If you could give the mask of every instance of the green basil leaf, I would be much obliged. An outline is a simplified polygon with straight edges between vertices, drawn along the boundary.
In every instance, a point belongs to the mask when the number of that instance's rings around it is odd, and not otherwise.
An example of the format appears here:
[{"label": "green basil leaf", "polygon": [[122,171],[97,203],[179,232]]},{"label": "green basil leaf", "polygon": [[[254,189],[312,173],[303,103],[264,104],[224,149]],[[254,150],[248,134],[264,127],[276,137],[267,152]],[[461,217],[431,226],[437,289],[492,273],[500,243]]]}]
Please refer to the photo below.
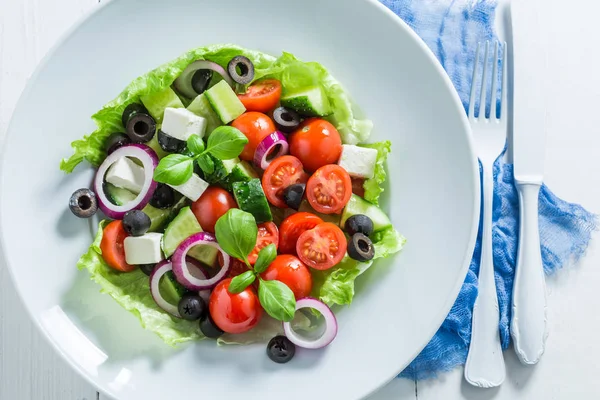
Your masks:
[{"label": "green basil leaf", "polygon": [[233,159],[241,153],[248,141],[247,137],[242,132],[235,128],[230,126],[220,126],[214,130],[208,138],[207,147],[205,151],[206,152],[210,153],[217,158],[223,160]]},{"label": "green basil leaf", "polygon": [[225,252],[231,256],[242,260],[246,260],[251,251],[254,249],[257,239],[257,226],[254,217],[249,213],[236,208],[229,210],[222,216],[218,219],[215,225],[215,233],[218,243]]},{"label": "green basil leaf", "polygon": [[256,278],[254,272],[249,270],[233,278],[229,285],[228,290],[231,294],[236,294],[241,292],[254,282],[255,278]]},{"label": "green basil leaf", "polygon": [[208,154],[202,154],[196,158],[196,161],[199,166],[205,174],[212,174],[214,171],[215,167],[213,159],[212,160]]},{"label": "green basil leaf", "polygon": [[187,147],[192,154],[194,155],[198,155],[202,153],[204,151],[205,147],[203,139],[199,136],[194,134],[190,136],[187,140]]},{"label": "green basil leaf", "polygon": [[259,301],[266,312],[272,317],[278,320],[288,322],[294,318],[296,303],[294,295],[292,291],[288,286],[281,282],[276,280],[261,280],[259,288]]},{"label": "green basil leaf", "polygon": [[179,154],[171,154],[161,159],[154,173],[154,179],[156,182],[174,185],[180,185],[188,181],[193,173],[193,159],[187,156]]},{"label": "green basil leaf", "polygon": [[275,259],[277,256],[277,247],[272,243],[260,250],[257,260],[254,266],[254,271],[257,273],[261,273],[265,271],[268,267]]}]

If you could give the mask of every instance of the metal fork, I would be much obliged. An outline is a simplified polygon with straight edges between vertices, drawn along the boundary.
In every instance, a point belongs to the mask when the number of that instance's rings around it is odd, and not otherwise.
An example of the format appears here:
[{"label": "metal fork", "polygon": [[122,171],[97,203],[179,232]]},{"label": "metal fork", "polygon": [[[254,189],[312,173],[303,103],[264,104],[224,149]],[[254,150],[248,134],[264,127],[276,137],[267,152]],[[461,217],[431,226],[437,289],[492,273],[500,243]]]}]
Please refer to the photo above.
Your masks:
[{"label": "metal fork", "polygon": [[482,195],[483,199],[483,224],[478,296],[473,311],[471,342],[465,368],[465,379],[472,385],[485,388],[500,386],[505,378],[505,368],[499,333],[499,311],[494,272],[492,238],[493,166],[496,159],[502,151],[506,142],[508,113],[507,98],[507,45],[503,44],[504,54],[502,61],[501,115],[497,119],[496,110],[499,55],[499,44],[496,42],[492,59],[493,67],[491,78],[492,82],[491,101],[489,117],[486,118],[487,85],[489,81],[489,57],[490,43],[486,42],[485,47],[483,75],[481,79],[479,113],[475,116],[475,102],[477,87],[478,67],[482,45],[478,44],[472,79],[468,114],[478,155],[483,169]]}]

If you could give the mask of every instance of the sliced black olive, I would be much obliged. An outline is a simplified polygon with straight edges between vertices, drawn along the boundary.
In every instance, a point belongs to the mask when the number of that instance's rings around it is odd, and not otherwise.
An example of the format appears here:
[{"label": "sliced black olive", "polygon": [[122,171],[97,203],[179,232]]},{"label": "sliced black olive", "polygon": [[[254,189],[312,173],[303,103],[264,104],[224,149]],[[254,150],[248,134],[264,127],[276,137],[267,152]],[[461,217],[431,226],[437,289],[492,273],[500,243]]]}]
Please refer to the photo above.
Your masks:
[{"label": "sliced black olive", "polygon": [[207,307],[205,301],[197,293],[191,292],[183,295],[178,304],[178,311],[182,318],[190,321],[194,321],[198,320],[204,316],[207,312]]},{"label": "sliced black olive", "polygon": [[361,233],[369,237],[373,232],[374,228],[373,222],[368,216],[361,214],[357,214],[348,218],[345,223],[345,229],[348,234],[352,236],[356,233]]},{"label": "sliced black olive", "polygon": [[140,113],[135,113],[128,121],[126,127],[127,134],[132,141],[136,143],[145,143],[151,140],[155,134],[156,130],[156,123],[153,117],[148,114]]},{"label": "sliced black olive", "polygon": [[209,313],[206,313],[206,316],[200,320],[200,330],[206,337],[211,338],[216,338],[220,337],[224,333],[215,323]]},{"label": "sliced black olive", "polygon": [[185,150],[186,146],[186,142],[179,139],[173,137],[165,133],[159,129],[158,132],[158,142],[161,148],[166,152],[179,153]]},{"label": "sliced black olive", "polygon": [[287,206],[295,210],[298,210],[302,201],[306,188],[306,184],[300,183],[291,185],[284,189],[283,195],[284,201]]},{"label": "sliced black olive", "polygon": [[301,118],[298,113],[290,109],[283,107],[279,107],[273,111],[273,119],[278,130],[285,133],[292,133],[296,129],[297,129],[301,122]]},{"label": "sliced black olive", "polygon": [[292,359],[295,355],[296,347],[287,337],[280,335],[272,338],[269,342],[267,346],[267,354],[269,358],[273,361],[277,363],[286,363]]},{"label": "sliced black olive", "polygon": [[145,274],[149,276],[150,276],[154,269],[156,265],[154,264],[142,264],[144,265],[139,265],[140,270]]},{"label": "sliced black olive", "polygon": [[193,90],[199,94],[203,93],[208,87],[213,75],[213,71],[206,69],[201,69],[196,71],[192,77],[191,83]]},{"label": "sliced black olive", "polygon": [[141,236],[145,234],[151,226],[151,219],[147,214],[142,211],[138,210],[133,210],[127,212],[124,216],[122,222],[124,230],[129,234],[133,236]]},{"label": "sliced black olive", "polygon": [[139,103],[130,103],[125,109],[122,115],[122,122],[124,127],[126,127],[129,120],[132,116],[138,113],[148,114],[148,112],[145,106]]},{"label": "sliced black olive", "polygon": [[246,57],[242,56],[236,56],[229,61],[227,68],[229,74],[233,80],[237,83],[245,85],[250,83],[254,77],[254,66],[252,62]]},{"label": "sliced black olive", "polygon": [[69,207],[73,214],[80,218],[88,218],[92,216],[97,212],[98,208],[96,196],[94,192],[86,188],[82,188],[74,192],[70,198],[69,203]]},{"label": "sliced black olive", "polygon": [[367,261],[373,259],[374,255],[374,249],[373,244],[369,238],[365,235],[361,233],[355,233],[348,244],[347,250],[349,257],[362,262]]},{"label": "sliced black olive", "polygon": [[107,139],[106,146],[107,154],[110,154],[116,150],[124,145],[131,143],[131,139],[127,135],[123,133],[118,132],[113,134]]},{"label": "sliced black olive", "polygon": [[149,203],[154,207],[162,209],[168,208],[174,205],[175,201],[175,194],[173,189],[167,185],[162,183],[157,186]]}]

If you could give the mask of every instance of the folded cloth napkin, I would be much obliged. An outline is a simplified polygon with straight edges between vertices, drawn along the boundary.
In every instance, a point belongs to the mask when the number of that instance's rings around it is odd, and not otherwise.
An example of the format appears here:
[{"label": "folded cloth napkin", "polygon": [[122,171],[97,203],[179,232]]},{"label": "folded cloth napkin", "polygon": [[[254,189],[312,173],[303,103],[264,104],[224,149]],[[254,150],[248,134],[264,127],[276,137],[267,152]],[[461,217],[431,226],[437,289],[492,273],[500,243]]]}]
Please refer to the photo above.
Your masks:
[{"label": "folded cloth napkin", "polygon": [[[435,54],[453,82],[466,110],[468,105],[475,49],[478,42],[497,39],[493,28],[496,4],[496,0],[379,0],[402,18],[425,42]],[[499,327],[503,349],[507,348],[510,342],[509,328],[510,324],[513,281],[517,253],[519,216],[518,197],[513,180],[513,167],[500,156],[496,162],[494,169],[495,180],[493,214],[493,236],[495,275],[500,309]],[[465,363],[470,341],[472,312],[477,293],[477,276],[479,268],[481,231],[478,238],[468,274],[455,304],[433,339],[400,376],[413,379],[426,379]],[[599,227],[597,217],[578,205],[565,202],[557,197],[544,185],[541,190],[539,207],[542,254],[545,272],[549,274],[583,255],[591,238],[591,233]]]}]

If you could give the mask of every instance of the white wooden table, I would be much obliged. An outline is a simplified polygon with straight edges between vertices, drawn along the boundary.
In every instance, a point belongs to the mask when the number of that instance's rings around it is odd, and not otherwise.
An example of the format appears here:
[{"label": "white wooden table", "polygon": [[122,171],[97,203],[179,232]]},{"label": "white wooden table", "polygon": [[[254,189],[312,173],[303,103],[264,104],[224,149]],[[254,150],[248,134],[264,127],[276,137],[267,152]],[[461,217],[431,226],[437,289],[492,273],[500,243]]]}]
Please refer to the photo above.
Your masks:
[{"label": "white wooden table", "polygon": [[[596,329],[600,328],[598,309],[600,305],[600,252],[597,244],[593,244],[586,257],[573,268],[563,271],[548,280],[550,330],[547,351],[541,363],[534,368],[521,366],[511,351],[507,352],[507,381],[500,389],[484,390],[472,388],[463,381],[461,368],[433,380],[418,383],[397,379],[373,396],[371,400],[494,399],[498,400],[547,399],[563,400],[600,398],[600,343]],[[559,196],[581,203],[592,211],[600,213],[600,132],[598,121],[600,102],[600,34],[598,20],[600,5],[596,0],[529,0],[537,4],[549,45],[549,68],[541,73],[550,87],[548,105],[547,182]],[[6,271],[0,269],[0,400],[109,400],[75,373],[55,354],[30,322],[13,288]],[[36,65],[61,34],[83,14],[97,6],[100,0],[0,0],[0,139],[6,130],[9,118],[20,93]]]}]

